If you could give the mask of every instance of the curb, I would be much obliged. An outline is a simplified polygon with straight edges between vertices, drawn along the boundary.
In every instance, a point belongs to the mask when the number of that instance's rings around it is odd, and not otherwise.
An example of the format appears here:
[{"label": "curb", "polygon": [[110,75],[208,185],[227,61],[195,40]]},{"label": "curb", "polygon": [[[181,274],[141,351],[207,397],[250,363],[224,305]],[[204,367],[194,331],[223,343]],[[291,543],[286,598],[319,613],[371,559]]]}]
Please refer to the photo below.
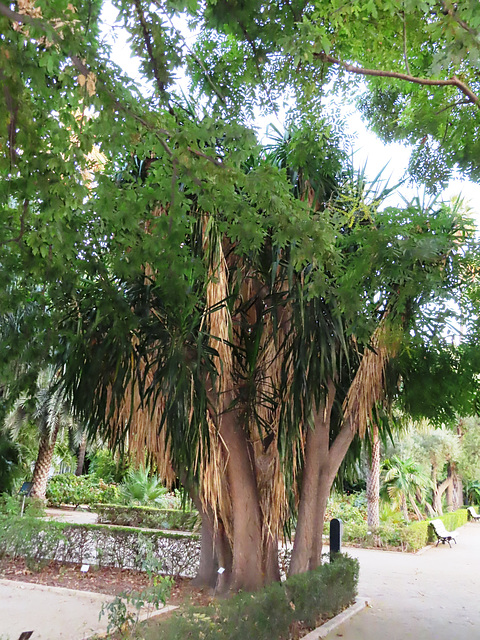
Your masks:
[{"label": "curb", "polygon": [[342,624],[354,615],[358,613],[370,605],[370,599],[361,596],[357,596],[354,603],[345,610],[324,624],[302,637],[302,640],[317,640],[323,638]]},{"label": "curb", "polygon": [[15,585],[16,588],[24,590],[46,591],[55,593],[59,595],[82,597],[83,596],[91,599],[100,601],[109,600],[113,600],[114,596],[97,592],[78,590],[48,585],[44,585],[40,583],[31,582],[27,582],[19,580],[7,579],[0,579],[0,584],[10,586]]}]

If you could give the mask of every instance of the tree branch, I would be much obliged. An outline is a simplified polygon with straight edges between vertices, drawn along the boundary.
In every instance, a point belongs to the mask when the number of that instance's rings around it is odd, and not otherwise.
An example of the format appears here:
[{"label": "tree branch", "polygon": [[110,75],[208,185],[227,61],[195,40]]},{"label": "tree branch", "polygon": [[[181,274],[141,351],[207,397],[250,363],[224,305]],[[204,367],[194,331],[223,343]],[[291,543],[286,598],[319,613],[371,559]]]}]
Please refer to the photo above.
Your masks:
[{"label": "tree branch", "polygon": [[392,78],[403,80],[412,83],[429,86],[453,86],[459,89],[468,98],[469,102],[480,108],[480,98],[464,83],[455,75],[446,80],[416,77],[409,74],[378,69],[370,69],[356,66],[346,62],[342,61],[323,52],[321,53],[315,53],[314,57],[321,60],[341,67],[348,72],[359,75]]},{"label": "tree branch", "polygon": [[449,7],[447,2],[442,1],[443,10],[444,14],[450,17],[463,29],[473,36],[478,43],[478,31],[469,26],[465,21],[458,17],[456,10],[452,7]]},{"label": "tree branch", "polygon": [[165,83],[161,80],[158,66],[154,55],[151,36],[141,5],[140,0],[134,0],[134,3],[142,29],[143,37],[147,52],[158,89],[161,94],[165,92]]}]

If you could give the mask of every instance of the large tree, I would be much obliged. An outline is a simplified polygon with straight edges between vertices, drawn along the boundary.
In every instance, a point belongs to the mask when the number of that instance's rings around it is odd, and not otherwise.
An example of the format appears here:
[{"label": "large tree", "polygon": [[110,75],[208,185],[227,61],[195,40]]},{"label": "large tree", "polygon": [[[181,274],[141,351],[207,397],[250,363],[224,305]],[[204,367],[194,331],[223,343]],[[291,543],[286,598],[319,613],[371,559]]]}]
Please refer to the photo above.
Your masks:
[{"label": "large tree", "polygon": [[[254,588],[278,576],[277,539],[289,515],[299,512],[291,572],[316,567],[321,556],[321,531],[329,489],[355,433],[364,434],[374,404],[382,398],[385,372],[407,329],[412,331],[435,301],[455,294],[459,279],[458,234],[467,234],[464,219],[446,206],[379,210],[379,197],[346,173],[331,121],[320,121],[308,100],[298,100],[298,117],[309,123],[310,133],[295,137],[286,162],[267,160],[251,130],[243,124],[261,100],[267,106],[294,78],[261,74],[264,57],[303,29],[301,19],[313,16],[311,5],[269,3],[261,19],[246,8],[238,20],[238,6],[228,3],[187,4],[209,27],[227,25],[228,36],[206,30],[194,51],[189,50],[170,18],[185,4],[173,2],[162,8],[141,1],[116,3],[141,63],[147,86],[143,93],[114,66],[98,35],[99,3],[20,2],[15,10],[0,3],[4,127],[2,135],[2,213],[7,223],[2,230],[3,301],[7,310],[31,296],[45,312],[44,354],[62,359],[65,387],[93,431],[103,425],[116,445],[132,439],[143,455],[144,447],[191,490],[204,515],[205,529],[216,542],[216,554],[235,587]],[[172,74],[185,61],[198,70],[216,99],[194,118],[173,92]],[[204,56],[206,37],[226,50],[221,75]],[[298,68],[304,81],[299,96],[317,91],[311,72],[301,64]],[[303,41],[292,42],[300,60],[308,62]],[[312,68],[326,64],[321,56],[312,56]],[[305,36],[318,23],[313,19],[305,26]],[[279,71],[291,68],[290,52]],[[283,17],[285,34],[277,33]]]}]

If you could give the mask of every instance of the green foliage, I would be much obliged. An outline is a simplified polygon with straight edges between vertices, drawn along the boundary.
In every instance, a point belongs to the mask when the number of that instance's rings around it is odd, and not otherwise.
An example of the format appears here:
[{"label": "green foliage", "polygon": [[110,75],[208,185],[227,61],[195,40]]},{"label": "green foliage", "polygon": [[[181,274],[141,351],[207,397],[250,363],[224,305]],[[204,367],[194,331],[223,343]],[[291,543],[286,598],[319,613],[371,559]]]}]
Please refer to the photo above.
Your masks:
[{"label": "green foliage", "polygon": [[480,481],[475,480],[465,484],[464,489],[465,494],[467,503],[472,505],[476,504],[480,504]]},{"label": "green foliage", "polygon": [[27,510],[23,517],[14,516],[0,517],[0,557],[5,555],[24,558],[28,568],[33,571],[40,571],[59,551],[66,540],[63,534],[63,527],[58,523],[52,522],[47,526],[36,514],[30,515]]},{"label": "green foliage", "polygon": [[328,536],[329,528],[329,521],[333,518],[338,518],[342,519],[346,528],[356,525],[362,525],[366,524],[367,516],[366,497],[364,492],[359,493],[354,493],[347,495],[335,494],[330,497],[328,502],[325,520],[324,533]]},{"label": "green foliage", "polygon": [[284,583],[274,583],[255,593],[240,593],[228,599],[203,608],[190,608],[172,616],[169,620],[161,621],[147,631],[146,638],[151,639],[158,637],[168,640],[184,640],[184,638],[218,640],[244,640],[249,637],[258,640],[270,640],[274,638],[280,640],[289,638],[290,630],[296,623],[301,622],[313,627],[319,622],[338,613],[353,601],[357,591],[358,577],[358,561],[343,555],[338,555],[333,563],[326,563],[314,571],[290,577]]},{"label": "green foliage", "polygon": [[[453,17],[430,11],[431,3],[407,2],[401,13],[393,0],[363,3],[332,1],[274,3],[221,1],[149,3],[115,3],[149,86],[134,85],[111,61],[110,51],[99,36],[99,12],[103,3],[61,2],[42,3],[40,19],[12,17],[0,3],[2,54],[0,113],[7,114],[0,130],[0,184],[0,243],[4,249],[0,274],[2,312],[35,307],[23,331],[17,331],[16,342],[0,341],[0,365],[35,353],[34,367],[52,359],[61,366],[62,386],[93,432],[108,432],[118,446],[126,437],[127,421],[115,421],[117,405],[126,401],[133,384],[150,410],[162,398],[162,428],[170,447],[174,468],[194,484],[199,481],[198,450],[210,442],[207,415],[208,391],[217,371],[225,370],[208,332],[208,286],[213,245],[229,248],[228,312],[236,315],[231,325],[242,334],[233,349],[235,386],[231,407],[240,402],[243,415],[253,416],[263,428],[261,415],[281,405],[286,419],[264,429],[276,436],[287,471],[301,467],[302,459],[288,460],[314,405],[318,407],[328,380],[338,381],[331,437],[342,422],[339,411],[363,352],[385,318],[393,325],[391,336],[443,332],[442,304],[460,294],[463,254],[458,244],[468,236],[467,222],[447,206],[423,207],[418,203],[380,210],[380,198],[372,197],[362,180],[351,181],[339,143],[341,127],[318,115],[322,86],[336,89],[351,70],[327,58],[331,55],[362,65],[410,66],[413,73],[477,78],[467,63],[478,54],[477,42]],[[459,88],[442,89],[441,93],[415,85],[411,95],[388,96],[388,105],[394,104],[395,131],[418,138],[420,131],[410,125],[417,112],[438,114],[442,123],[423,117],[427,133],[450,148],[445,164],[467,167],[479,157],[474,116],[461,135],[447,136],[447,129],[462,133],[462,118],[452,125],[449,103]],[[308,131],[294,133],[290,150],[268,163],[253,131],[243,124],[258,105],[265,110],[291,89],[297,106],[290,120],[308,124]],[[276,379],[264,370],[265,355],[273,344],[278,365],[295,360],[295,379],[287,393],[277,387],[265,394],[258,380]],[[202,115],[179,106],[171,78],[184,63],[199,92],[194,102],[208,105]],[[193,47],[186,46],[172,19],[181,8],[191,13],[200,29]],[[140,503],[155,498],[156,486],[130,482],[129,496]],[[253,293],[249,301],[237,292],[246,273]],[[461,20],[476,22],[478,9],[462,9]],[[292,326],[292,335],[277,341],[280,326]],[[89,502],[74,486],[69,501]],[[376,77],[374,87],[389,88],[392,80]],[[259,310],[255,327],[247,318]]]},{"label": "green foliage", "polygon": [[[398,549],[403,551],[414,552],[421,549],[431,542],[435,542],[436,538],[427,520],[407,523],[401,522],[383,522],[376,531],[369,531],[366,524],[345,522],[344,531],[344,541],[353,544],[365,547],[380,547],[388,549]],[[455,512],[445,514],[439,518],[444,522],[447,530],[452,531],[462,526],[467,522],[468,516],[466,508],[461,508]]]},{"label": "green foliage", "polygon": [[198,512],[178,509],[156,508],[141,506],[129,506],[102,504],[98,504],[94,507],[98,515],[98,523],[158,529],[167,529],[191,531],[195,529],[199,523],[199,519]]},{"label": "green foliage", "polygon": [[156,474],[151,474],[148,468],[139,467],[138,469],[130,469],[119,488],[119,493],[122,500],[127,504],[147,505],[153,503],[160,503],[163,497],[168,493],[168,489],[164,486]]},{"label": "green foliage", "polygon": [[18,447],[7,435],[0,432],[0,494],[4,492],[11,492],[15,484],[15,481],[23,475],[23,470],[20,463],[20,453]]},{"label": "green foliage", "polygon": [[118,483],[123,480],[126,472],[125,465],[123,460],[116,461],[114,456],[110,449],[103,448],[105,449],[97,449],[90,459],[89,474],[93,475],[107,483]]},{"label": "green foliage", "polygon": [[110,503],[119,499],[119,490],[117,485],[105,483],[102,479],[94,476],[76,476],[73,474],[60,474],[51,478],[48,482],[46,496],[49,503],[53,506],[60,506],[64,504],[77,506],[82,505],[91,505],[97,503]]}]

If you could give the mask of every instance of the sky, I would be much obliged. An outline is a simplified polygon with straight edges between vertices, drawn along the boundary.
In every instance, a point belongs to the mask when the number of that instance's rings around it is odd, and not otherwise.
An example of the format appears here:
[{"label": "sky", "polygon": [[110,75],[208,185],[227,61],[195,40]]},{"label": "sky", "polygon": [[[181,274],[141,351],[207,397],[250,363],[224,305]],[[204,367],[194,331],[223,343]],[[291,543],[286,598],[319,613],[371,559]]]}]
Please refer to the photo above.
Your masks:
[{"label": "sky", "polygon": [[[399,143],[385,144],[373,133],[367,129],[359,113],[350,106],[345,110],[348,133],[355,135],[353,163],[358,170],[365,167],[367,177],[372,180],[383,170],[383,175],[390,185],[394,185],[404,177],[410,154],[410,147]],[[102,14],[105,38],[112,44],[112,58],[131,78],[141,83],[138,59],[131,55],[125,32],[122,28],[111,28],[115,20],[116,10],[108,3]],[[470,208],[478,229],[480,232],[480,185],[460,177],[450,180],[448,187],[440,194],[439,198],[447,201],[461,195],[466,205]],[[407,182],[392,194],[385,204],[399,205],[405,200],[410,201],[417,195],[423,196],[417,187]],[[269,120],[259,118],[256,124],[261,134],[265,135]],[[176,24],[184,31],[186,42],[195,36],[188,34],[188,29]],[[281,128],[282,122],[277,119],[271,121],[277,128]],[[180,84],[186,86],[180,78]],[[116,39],[112,41],[112,33]]]}]

